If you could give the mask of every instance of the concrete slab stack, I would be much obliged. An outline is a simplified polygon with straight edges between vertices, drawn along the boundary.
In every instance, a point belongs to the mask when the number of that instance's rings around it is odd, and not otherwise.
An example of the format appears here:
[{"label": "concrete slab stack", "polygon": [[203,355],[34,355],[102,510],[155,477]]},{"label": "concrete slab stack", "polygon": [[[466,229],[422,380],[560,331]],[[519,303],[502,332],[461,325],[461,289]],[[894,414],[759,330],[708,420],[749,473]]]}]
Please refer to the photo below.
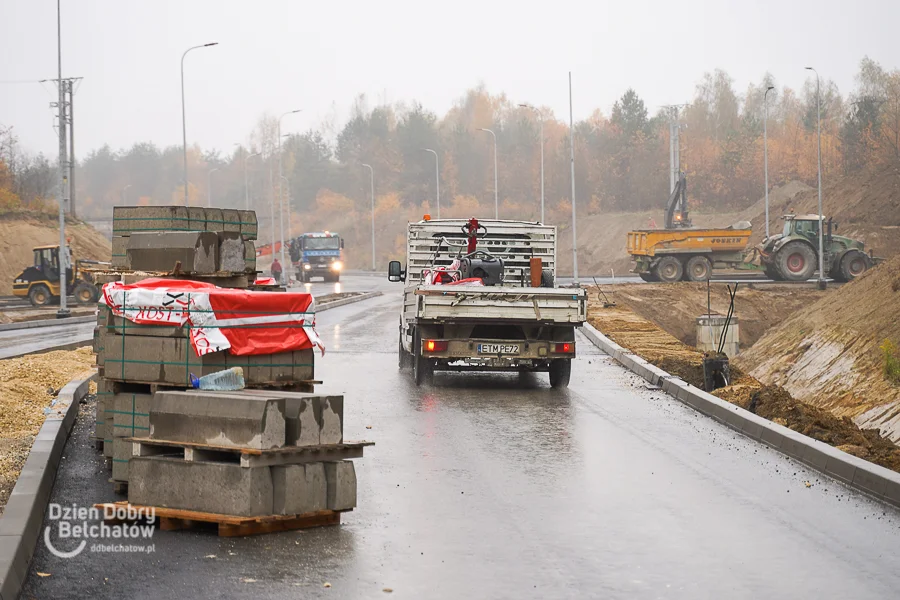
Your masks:
[{"label": "concrete slab stack", "polygon": [[[157,391],[149,404],[149,434],[132,441],[132,455],[128,464],[129,477],[128,498],[132,504],[237,516],[301,515],[325,510],[342,511],[355,508],[357,484],[353,462],[339,458],[362,456],[360,443],[343,443],[343,397],[264,390],[225,392],[192,391]],[[331,460],[322,460],[326,452]]]},{"label": "concrete slab stack", "polygon": [[[133,264],[128,252],[129,246],[137,248],[140,243],[147,244],[146,238],[165,239],[153,234],[185,234],[203,232],[215,233],[217,238],[216,265],[212,266],[204,263],[197,265],[198,270],[192,272],[187,262],[182,264],[182,271],[195,274],[218,273],[256,272],[255,250],[251,255],[244,246],[243,261],[239,258],[240,252],[237,241],[249,243],[251,248],[257,237],[258,225],[255,211],[198,207],[168,206],[120,206],[113,209],[112,265],[114,269],[156,271],[170,271],[177,259],[175,250],[168,254],[159,252],[152,259],[148,253],[142,253],[142,260],[152,260],[149,265],[144,262]],[[183,244],[185,239],[175,237],[176,243]],[[143,237],[146,241],[140,242],[133,238]],[[220,251],[225,243],[225,252]],[[220,257],[224,259],[224,264],[219,261]],[[211,243],[205,240],[204,245]]]}]

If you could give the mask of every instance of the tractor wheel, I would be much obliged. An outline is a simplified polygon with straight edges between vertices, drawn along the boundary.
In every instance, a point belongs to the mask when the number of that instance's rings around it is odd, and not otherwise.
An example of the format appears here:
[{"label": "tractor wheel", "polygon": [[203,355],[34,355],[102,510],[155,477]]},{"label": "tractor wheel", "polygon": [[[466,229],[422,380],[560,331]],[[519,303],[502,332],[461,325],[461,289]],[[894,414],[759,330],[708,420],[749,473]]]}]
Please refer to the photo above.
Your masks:
[{"label": "tractor wheel", "polygon": [[85,281],[81,281],[75,285],[73,293],[76,303],[80,305],[87,305],[96,302],[97,298],[97,290],[95,286]]},{"label": "tractor wheel", "polygon": [[643,281],[652,283],[659,281],[658,277],[652,272],[643,272],[638,274]]},{"label": "tractor wheel", "polygon": [[413,337],[413,352],[412,361],[414,381],[417,387],[433,382],[433,366],[428,358],[423,355],[422,350],[422,341],[417,328]]},{"label": "tractor wheel", "polygon": [[848,282],[860,276],[872,266],[872,262],[868,255],[858,250],[849,250],[841,260],[839,269],[841,280]]},{"label": "tractor wheel", "polygon": [[685,276],[690,281],[699,282],[709,280],[711,277],[712,266],[709,260],[703,256],[695,256],[688,260],[685,269]]},{"label": "tractor wheel", "polygon": [[571,359],[555,359],[550,362],[549,377],[551,387],[556,388],[566,388],[569,384],[571,372]]},{"label": "tractor wheel", "polygon": [[773,263],[768,265],[764,265],[763,270],[765,275],[770,279],[774,281],[781,281],[782,277],[777,268]]},{"label": "tractor wheel", "polygon": [[672,256],[664,256],[657,264],[654,271],[660,281],[667,283],[679,282],[682,278],[684,270],[681,261]]},{"label": "tractor wheel", "polygon": [[779,250],[776,256],[776,264],[780,273],[785,280],[790,281],[806,281],[812,277],[816,269],[817,263],[816,256],[812,248],[804,242],[794,241],[787,244]]},{"label": "tractor wheel", "polygon": [[48,287],[42,284],[39,284],[32,287],[28,295],[29,300],[34,307],[41,307],[49,305],[52,301],[53,297]]}]

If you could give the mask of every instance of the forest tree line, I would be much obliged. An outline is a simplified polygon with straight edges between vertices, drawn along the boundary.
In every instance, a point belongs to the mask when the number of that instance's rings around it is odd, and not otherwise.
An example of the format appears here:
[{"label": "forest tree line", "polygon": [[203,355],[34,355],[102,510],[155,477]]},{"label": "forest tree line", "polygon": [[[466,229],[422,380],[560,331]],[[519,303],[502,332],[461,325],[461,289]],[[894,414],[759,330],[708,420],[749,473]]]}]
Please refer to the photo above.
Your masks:
[{"label": "forest tree line", "polygon": [[[435,163],[431,148],[439,156],[442,216],[494,216],[494,138],[480,129],[494,130],[497,141],[498,185],[501,218],[538,218],[540,214],[540,110],[543,120],[547,222],[563,222],[572,211],[567,117],[477,88],[469,90],[441,117],[417,103],[369,106],[364,96],[356,99],[349,119],[338,132],[327,126],[283,136],[280,150],[285,184],[279,187],[277,118],[265,114],[245,142],[225,151],[188,148],[190,203],[205,205],[209,194],[215,206],[243,208],[246,194],[264,219],[272,197],[282,188],[298,227],[308,215],[320,223],[330,215],[366,214],[369,209],[369,173],[363,162],[373,167],[378,214],[435,211]],[[689,102],[677,109],[681,163],[689,182],[691,205],[712,211],[742,209],[763,196],[763,137],[767,88],[769,180],[772,187],[794,180],[816,184],[817,80],[808,78],[801,90],[779,87],[771,74],[740,92],[725,71],[704,74]],[[676,109],[663,107],[652,113],[636,90],[627,89],[606,115],[598,110],[574,126],[576,203],[586,213],[659,209],[669,192],[669,133]],[[834,177],[900,156],[900,74],[864,57],[851,92],[843,96],[832,81],[820,81],[823,177]],[[109,217],[113,204],[183,204],[181,146],[160,148],[150,142],[138,142],[128,149],[98,148],[77,163],[77,205],[81,219]],[[55,205],[55,161],[22,151],[11,130],[0,130],[0,210],[51,210]]]}]

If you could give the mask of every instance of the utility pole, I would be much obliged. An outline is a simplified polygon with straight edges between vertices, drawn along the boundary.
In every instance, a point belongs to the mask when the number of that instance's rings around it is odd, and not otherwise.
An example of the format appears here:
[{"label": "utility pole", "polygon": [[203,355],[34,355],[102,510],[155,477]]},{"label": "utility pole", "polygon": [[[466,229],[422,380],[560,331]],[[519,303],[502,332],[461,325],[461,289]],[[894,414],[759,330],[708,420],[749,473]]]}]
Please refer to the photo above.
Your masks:
[{"label": "utility pole", "polygon": [[821,152],[821,121],[820,80],[818,72],[812,67],[806,67],[806,70],[812,70],[816,75],[817,125],[817,130],[818,196],[818,244],[819,256],[818,260],[819,264],[818,273],[818,288],[822,290],[826,289],[826,283],[824,275],[823,240],[823,222],[822,183]]},{"label": "utility pole", "polygon": [[479,128],[479,130],[491,134],[493,139],[494,159],[494,184],[495,206],[495,219],[499,220],[498,179],[497,145],[497,139],[496,134],[493,130],[485,128]]},{"label": "utility pole", "polygon": [[433,154],[435,158],[436,189],[437,218],[440,219],[440,175],[438,154],[435,150],[426,148],[422,150],[424,151]]},{"label": "utility pole", "polygon": [[61,21],[60,0],[57,1],[58,59],[58,95],[59,171],[58,179],[59,235],[59,249],[58,254],[60,281],[60,307],[57,313],[57,318],[65,318],[71,315],[67,307],[67,269],[68,265],[66,247],[65,224],[65,208],[67,179],[66,174],[66,140],[65,91],[62,75],[61,48]]},{"label": "utility pole", "polygon": [[74,82],[72,78],[66,80],[68,96],[68,104],[69,146],[69,210],[70,214],[74,219],[76,216],[76,199],[75,176],[74,132],[74,113],[73,94]]},{"label": "utility pole", "polygon": [[570,125],[570,156],[571,178],[572,229],[573,259],[573,264],[574,286],[579,287],[578,273],[577,250],[576,206],[575,189],[575,168],[574,137],[573,111],[572,94],[572,77],[570,70],[569,75]]},{"label": "utility pole", "polygon": [[764,94],[764,109],[765,113],[764,122],[764,166],[765,188],[765,235],[767,240],[770,236],[769,215],[769,192],[768,169],[767,138],[768,107],[767,100],[768,92],[776,88],[773,86],[768,86]]}]

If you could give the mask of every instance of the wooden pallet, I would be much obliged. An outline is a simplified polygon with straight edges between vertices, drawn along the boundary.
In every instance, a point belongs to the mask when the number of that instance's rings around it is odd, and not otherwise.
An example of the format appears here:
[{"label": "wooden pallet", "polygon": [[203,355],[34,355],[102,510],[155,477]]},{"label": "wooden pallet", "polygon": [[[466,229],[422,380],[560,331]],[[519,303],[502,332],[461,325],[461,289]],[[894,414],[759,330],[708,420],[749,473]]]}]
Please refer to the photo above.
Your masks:
[{"label": "wooden pallet", "polygon": [[[161,507],[150,507],[121,501],[113,503],[100,503],[93,506],[105,512],[106,507],[123,508],[131,507],[136,510],[141,510],[144,514],[152,510],[157,520],[159,529],[165,531],[202,528],[216,526],[220,537],[234,537],[288,531],[323,526],[340,524],[341,513],[346,511],[325,510],[298,515],[278,515],[250,517],[227,515]],[[118,519],[110,519],[111,523]]]},{"label": "wooden pallet", "polygon": [[187,461],[224,462],[239,464],[243,467],[269,466],[346,460],[354,458],[362,458],[364,447],[375,445],[372,441],[350,441],[339,444],[308,446],[289,446],[265,450],[246,448],[239,448],[198,443],[182,442],[132,437],[125,440],[133,443],[133,456],[173,456]]}]

